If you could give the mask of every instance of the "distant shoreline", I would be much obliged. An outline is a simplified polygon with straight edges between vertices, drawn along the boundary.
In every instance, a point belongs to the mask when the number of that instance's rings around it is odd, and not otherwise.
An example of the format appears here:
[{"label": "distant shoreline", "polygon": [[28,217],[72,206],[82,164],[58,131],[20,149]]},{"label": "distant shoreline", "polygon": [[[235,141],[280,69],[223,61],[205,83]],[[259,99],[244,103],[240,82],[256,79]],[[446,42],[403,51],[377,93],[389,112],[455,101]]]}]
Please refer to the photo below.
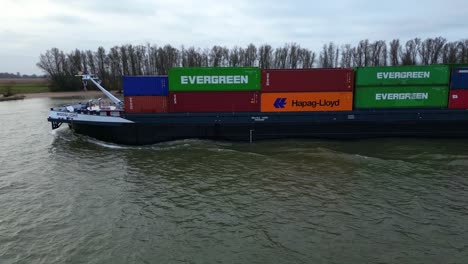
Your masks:
[{"label": "distant shoreline", "polygon": [[[35,93],[24,93],[14,94],[13,96],[9,97],[1,97],[1,94],[0,97],[0,101],[22,100],[23,99],[46,98],[58,98],[81,97],[105,97],[105,95],[100,91],[75,91],[73,92],[57,92]],[[113,94],[116,94],[115,91],[112,91]]]},{"label": "distant shoreline", "polygon": [[100,91],[76,91],[74,92],[56,92],[36,93],[30,93],[20,94],[25,96],[25,99],[38,98],[51,98],[80,97],[98,96],[100,95],[104,96],[104,94]]},{"label": "distant shoreline", "polygon": [[7,101],[22,100],[26,97],[22,95],[12,95],[14,96],[5,97],[1,96],[0,98],[0,102]]}]

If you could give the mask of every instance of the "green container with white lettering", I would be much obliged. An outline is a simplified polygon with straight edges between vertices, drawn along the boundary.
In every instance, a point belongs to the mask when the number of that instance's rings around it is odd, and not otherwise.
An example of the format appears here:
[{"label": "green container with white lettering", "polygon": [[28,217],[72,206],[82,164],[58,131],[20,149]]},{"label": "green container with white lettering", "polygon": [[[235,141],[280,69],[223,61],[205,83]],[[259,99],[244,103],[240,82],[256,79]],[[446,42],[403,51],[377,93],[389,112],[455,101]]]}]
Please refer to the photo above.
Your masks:
[{"label": "green container with white lettering", "polygon": [[425,85],[437,86],[448,85],[450,76],[450,71],[448,65],[432,65],[428,66],[403,66],[381,67],[359,67],[356,72],[356,87],[369,86],[408,86],[412,85],[416,86]]},{"label": "green container with white lettering", "polygon": [[446,86],[400,86],[396,87],[392,86],[386,87],[361,87],[355,88],[355,92],[354,103],[355,109],[365,109],[388,108],[446,108],[448,104],[448,98],[449,88]]},{"label": "green container with white lettering", "polygon": [[169,70],[169,92],[184,91],[184,92],[191,91],[260,91],[260,80],[261,72],[259,68],[253,67],[205,67],[191,68],[186,67],[182,68],[173,68]]}]

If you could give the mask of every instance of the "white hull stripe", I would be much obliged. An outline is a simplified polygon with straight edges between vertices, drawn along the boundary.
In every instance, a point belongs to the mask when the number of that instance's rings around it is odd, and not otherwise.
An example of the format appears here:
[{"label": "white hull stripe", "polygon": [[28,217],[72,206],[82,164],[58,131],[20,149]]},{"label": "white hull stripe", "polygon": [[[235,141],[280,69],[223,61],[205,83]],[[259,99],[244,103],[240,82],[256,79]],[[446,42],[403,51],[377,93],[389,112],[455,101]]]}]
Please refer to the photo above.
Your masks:
[{"label": "white hull stripe", "polygon": [[68,112],[56,111],[50,111],[49,114],[49,118],[58,120],[62,119],[64,120],[83,121],[92,122],[113,123],[133,123],[135,122],[119,117],[94,115],[82,114]]}]

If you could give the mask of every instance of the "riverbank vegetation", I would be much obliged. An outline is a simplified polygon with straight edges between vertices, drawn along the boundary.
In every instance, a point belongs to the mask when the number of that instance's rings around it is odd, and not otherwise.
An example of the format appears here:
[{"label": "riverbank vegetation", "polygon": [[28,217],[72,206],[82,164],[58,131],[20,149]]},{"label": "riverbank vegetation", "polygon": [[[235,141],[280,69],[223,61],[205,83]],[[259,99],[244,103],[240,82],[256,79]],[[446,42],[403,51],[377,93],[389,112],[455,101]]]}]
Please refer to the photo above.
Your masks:
[{"label": "riverbank vegetation", "polygon": [[148,44],[144,45],[129,45],[115,46],[107,50],[100,46],[96,51],[88,50],[76,50],[66,53],[57,48],[53,48],[40,55],[40,60],[36,65],[48,75],[51,82],[51,91],[68,91],[80,89],[81,85],[79,78],[73,76],[79,72],[95,73],[102,81],[105,87],[117,90],[121,90],[121,75],[166,75],[171,67],[234,66],[257,66],[264,69],[273,68],[288,69],[321,67],[325,68],[346,67],[401,65],[456,64],[468,64],[468,40],[450,42],[441,37],[424,39],[415,38],[402,43],[398,38],[388,42],[381,40],[375,41],[363,40],[354,45],[349,44],[339,45],[332,42],[325,44],[320,51],[313,51],[292,42],[276,48],[266,44],[257,47],[252,43],[245,47],[234,47],[214,46],[208,50],[194,47],[183,47],[177,48],[171,45],[160,46]]},{"label": "riverbank vegetation", "polygon": [[16,94],[36,93],[49,92],[49,88],[50,82],[47,78],[41,78],[35,77],[37,78],[0,78],[0,93],[3,97],[7,97]]}]

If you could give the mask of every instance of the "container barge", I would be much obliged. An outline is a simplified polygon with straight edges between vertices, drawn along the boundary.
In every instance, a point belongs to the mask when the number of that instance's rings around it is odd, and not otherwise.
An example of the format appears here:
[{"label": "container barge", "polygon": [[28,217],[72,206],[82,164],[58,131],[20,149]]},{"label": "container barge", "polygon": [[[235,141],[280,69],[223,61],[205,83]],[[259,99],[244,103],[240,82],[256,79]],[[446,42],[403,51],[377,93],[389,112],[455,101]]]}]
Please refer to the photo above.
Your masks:
[{"label": "container barge", "polygon": [[382,137],[417,137],[468,138],[468,68],[450,68],[444,65],[428,66],[370,67],[351,69],[267,70],[247,67],[235,68],[172,68],[168,76],[134,77],[124,77],[124,103],[107,91],[90,75],[81,75],[84,81],[91,81],[113,102],[112,106],[100,107],[89,103],[55,107],[50,110],[48,119],[54,130],[65,122],[76,132],[105,141],[129,145],[143,145],[173,140],[194,138],[199,139],[225,140],[253,142],[258,140],[292,138],[356,139]]}]

